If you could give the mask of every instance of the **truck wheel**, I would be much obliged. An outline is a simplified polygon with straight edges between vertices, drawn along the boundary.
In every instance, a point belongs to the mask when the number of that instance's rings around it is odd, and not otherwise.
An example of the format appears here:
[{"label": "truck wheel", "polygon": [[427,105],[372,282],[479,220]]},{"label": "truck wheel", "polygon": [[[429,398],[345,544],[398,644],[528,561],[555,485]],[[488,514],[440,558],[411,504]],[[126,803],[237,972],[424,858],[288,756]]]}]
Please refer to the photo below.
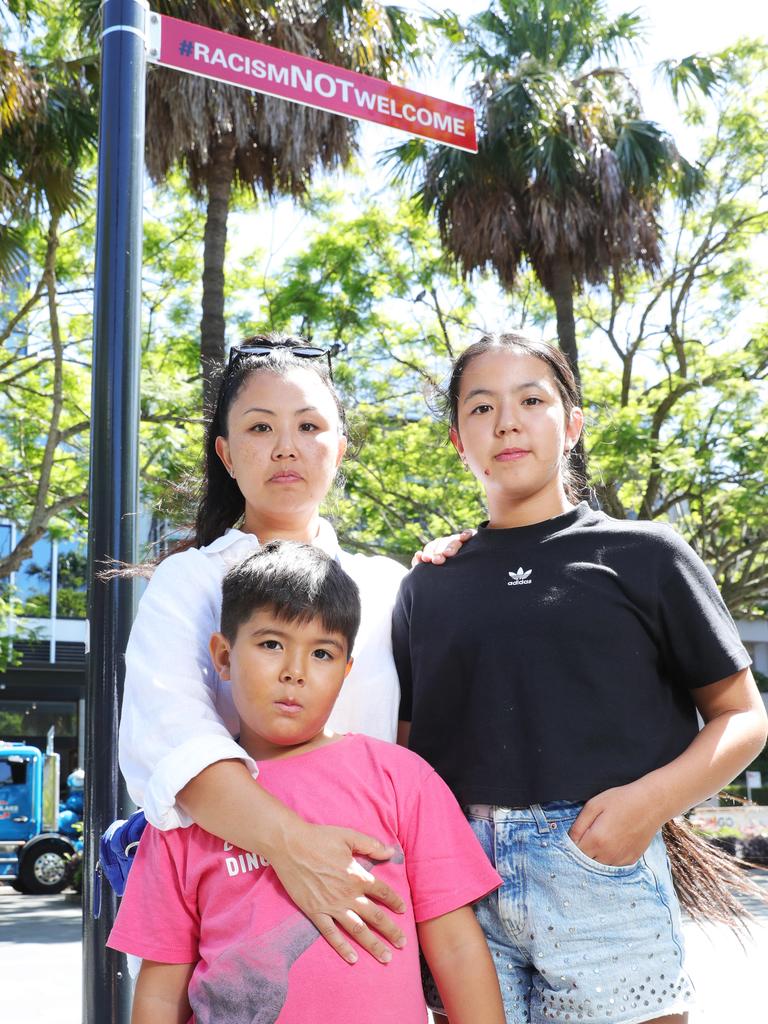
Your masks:
[{"label": "truck wheel", "polygon": [[45,894],[58,893],[66,887],[68,880],[67,866],[68,856],[71,852],[67,844],[55,839],[49,839],[35,844],[25,855],[20,866],[18,882],[22,891],[31,894]]}]

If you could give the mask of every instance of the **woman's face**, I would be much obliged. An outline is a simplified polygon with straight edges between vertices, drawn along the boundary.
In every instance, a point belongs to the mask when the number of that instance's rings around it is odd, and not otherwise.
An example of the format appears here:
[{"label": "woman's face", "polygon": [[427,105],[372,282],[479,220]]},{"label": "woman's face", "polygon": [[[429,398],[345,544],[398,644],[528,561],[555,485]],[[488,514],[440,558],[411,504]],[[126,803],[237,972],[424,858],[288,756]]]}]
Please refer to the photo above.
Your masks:
[{"label": "woman's face", "polygon": [[228,437],[217,437],[216,451],[229,472],[233,474],[245,499],[245,529],[256,533],[277,527],[300,529],[311,521],[329,489],[347,446],[347,439],[341,434],[338,412],[332,395],[314,371],[296,368],[281,376],[269,371],[254,372],[246,381],[230,408],[228,415]]},{"label": "woman's face", "polygon": [[[575,408],[567,416],[552,372],[546,362],[534,356],[512,350],[491,349],[471,359],[462,376],[458,401],[458,429],[450,431],[452,441],[472,472],[485,487],[492,513],[494,501],[525,501],[538,496],[560,502],[563,495],[562,457],[578,440],[583,422],[582,410]],[[551,514],[561,511],[559,505]]]}]

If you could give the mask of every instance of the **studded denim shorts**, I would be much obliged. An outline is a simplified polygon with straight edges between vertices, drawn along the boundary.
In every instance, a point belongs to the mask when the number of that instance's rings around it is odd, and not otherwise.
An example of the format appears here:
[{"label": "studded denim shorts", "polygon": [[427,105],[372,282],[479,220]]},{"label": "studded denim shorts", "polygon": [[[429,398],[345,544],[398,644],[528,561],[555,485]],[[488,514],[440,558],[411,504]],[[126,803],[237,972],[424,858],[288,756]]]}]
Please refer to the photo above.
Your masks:
[{"label": "studded denim shorts", "polygon": [[502,887],[476,905],[476,914],[488,940],[504,999],[507,1024],[544,1024],[585,1021],[595,1024],[638,1024],[666,1014],[684,1013],[691,1003],[692,988],[684,967],[680,914],[662,836],[658,834],[639,862],[628,866],[609,866],[593,861],[579,849],[567,834],[583,805],[557,802],[519,810],[484,805],[465,808],[472,828],[503,880]]}]

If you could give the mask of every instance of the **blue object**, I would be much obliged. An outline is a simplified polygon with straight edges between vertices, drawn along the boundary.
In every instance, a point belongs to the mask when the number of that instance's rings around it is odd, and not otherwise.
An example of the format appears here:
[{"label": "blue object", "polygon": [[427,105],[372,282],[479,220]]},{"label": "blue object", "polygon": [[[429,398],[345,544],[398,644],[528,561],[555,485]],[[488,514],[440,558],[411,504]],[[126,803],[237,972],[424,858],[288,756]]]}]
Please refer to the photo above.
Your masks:
[{"label": "blue object", "polygon": [[118,820],[112,823],[101,836],[99,846],[99,865],[102,872],[118,897],[123,895],[129,871],[142,834],[147,824],[144,812],[140,810],[135,812],[126,820]]},{"label": "blue object", "polygon": [[81,816],[71,809],[65,809],[59,812],[58,821],[58,831],[62,834],[74,838],[78,838],[81,830],[75,827],[82,821]]},{"label": "blue object", "polygon": [[[47,820],[52,811],[50,804],[58,774],[58,754],[45,754],[37,748],[21,743],[0,741],[0,877],[12,881],[21,892],[43,894],[60,892],[68,883],[68,863],[77,849],[73,840],[77,833],[72,827],[77,814],[67,818],[65,831],[59,828],[59,823]],[[44,798],[47,789],[48,803]]]}]

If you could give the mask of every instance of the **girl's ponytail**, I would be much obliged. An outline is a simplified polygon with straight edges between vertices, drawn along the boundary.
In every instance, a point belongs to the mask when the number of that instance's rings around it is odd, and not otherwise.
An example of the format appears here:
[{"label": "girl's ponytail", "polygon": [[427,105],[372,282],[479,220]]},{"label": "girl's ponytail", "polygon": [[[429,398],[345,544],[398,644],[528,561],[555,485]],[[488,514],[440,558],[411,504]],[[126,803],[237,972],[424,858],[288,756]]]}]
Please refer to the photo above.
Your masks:
[{"label": "girl's ponytail", "polygon": [[752,916],[740,901],[739,895],[768,904],[768,895],[749,878],[745,864],[705,840],[684,817],[665,823],[662,833],[667,849],[675,889],[681,906],[695,921],[724,923],[734,929],[745,929]]}]

